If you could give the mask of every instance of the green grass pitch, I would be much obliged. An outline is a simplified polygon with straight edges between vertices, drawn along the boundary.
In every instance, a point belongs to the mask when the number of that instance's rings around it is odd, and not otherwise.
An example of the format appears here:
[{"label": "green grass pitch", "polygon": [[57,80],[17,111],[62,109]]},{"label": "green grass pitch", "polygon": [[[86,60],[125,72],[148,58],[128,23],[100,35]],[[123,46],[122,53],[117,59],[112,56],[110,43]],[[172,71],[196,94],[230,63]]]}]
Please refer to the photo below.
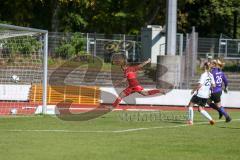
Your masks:
[{"label": "green grass pitch", "polygon": [[[88,121],[75,121],[73,122],[60,120],[56,117],[46,116],[20,117],[0,117],[0,160],[7,160],[76,160],[80,159],[85,160],[101,159],[104,160],[152,160],[215,160],[236,160],[240,159],[240,115],[239,111],[230,111],[233,121],[227,124],[223,121],[219,121],[213,126],[209,125],[205,119],[197,112],[195,112],[195,124],[192,126],[186,126],[184,120],[167,118],[168,119],[138,119],[134,116],[132,119],[122,118],[125,114],[133,116],[133,112],[129,113],[121,111],[117,112],[112,112],[96,119]],[[174,111],[171,115],[182,115],[186,113],[182,111]],[[212,111],[210,113],[217,120],[217,113]],[[168,114],[170,112],[162,111]]]}]

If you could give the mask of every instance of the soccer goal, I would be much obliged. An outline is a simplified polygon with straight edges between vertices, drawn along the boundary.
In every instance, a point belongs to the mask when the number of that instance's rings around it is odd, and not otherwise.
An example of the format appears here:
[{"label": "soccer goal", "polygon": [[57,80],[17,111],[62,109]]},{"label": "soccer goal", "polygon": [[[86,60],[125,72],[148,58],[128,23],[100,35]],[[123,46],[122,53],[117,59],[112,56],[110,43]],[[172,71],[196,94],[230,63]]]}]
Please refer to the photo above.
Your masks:
[{"label": "soccer goal", "polygon": [[[42,112],[44,113],[46,106],[47,98],[47,63],[48,41],[48,31],[44,30],[30,28],[4,24],[0,24],[0,115],[17,115],[21,115],[32,114],[38,105],[42,105],[43,110]],[[42,103],[37,103],[33,101],[35,89],[37,84],[42,86]]]}]

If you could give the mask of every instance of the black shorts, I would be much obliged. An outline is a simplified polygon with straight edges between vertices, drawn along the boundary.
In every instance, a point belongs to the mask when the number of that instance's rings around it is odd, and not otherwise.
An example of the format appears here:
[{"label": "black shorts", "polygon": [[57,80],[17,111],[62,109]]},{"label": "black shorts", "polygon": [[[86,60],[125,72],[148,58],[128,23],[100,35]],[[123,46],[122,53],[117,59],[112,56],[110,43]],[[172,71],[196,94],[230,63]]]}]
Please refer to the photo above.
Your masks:
[{"label": "black shorts", "polygon": [[196,95],[195,95],[191,98],[191,102],[198,105],[199,106],[204,107],[206,104],[208,99],[199,97]]},{"label": "black shorts", "polygon": [[210,99],[210,102],[214,101],[212,102],[217,103],[221,102],[221,99],[222,91],[214,93],[212,93],[209,99]]}]

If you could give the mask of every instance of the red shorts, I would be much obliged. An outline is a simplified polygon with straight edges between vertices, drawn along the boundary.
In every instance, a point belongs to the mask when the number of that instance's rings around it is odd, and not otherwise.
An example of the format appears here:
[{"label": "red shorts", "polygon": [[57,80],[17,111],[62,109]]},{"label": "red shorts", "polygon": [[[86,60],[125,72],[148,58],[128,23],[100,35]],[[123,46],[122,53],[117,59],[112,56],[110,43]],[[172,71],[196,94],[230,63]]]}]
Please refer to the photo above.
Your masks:
[{"label": "red shorts", "polygon": [[130,86],[122,91],[124,92],[126,96],[130,95],[130,94],[135,92],[139,92],[143,90],[143,87],[139,85],[135,86],[132,86],[134,87]]}]

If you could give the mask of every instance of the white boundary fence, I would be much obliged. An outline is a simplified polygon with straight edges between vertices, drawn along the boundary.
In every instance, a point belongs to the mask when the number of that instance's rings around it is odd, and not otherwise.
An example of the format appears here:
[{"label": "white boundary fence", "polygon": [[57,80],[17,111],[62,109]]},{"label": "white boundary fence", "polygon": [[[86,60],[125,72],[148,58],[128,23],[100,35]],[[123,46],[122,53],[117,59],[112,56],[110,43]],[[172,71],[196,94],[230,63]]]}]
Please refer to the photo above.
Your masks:
[{"label": "white boundary fence", "polygon": [[[145,97],[140,95],[136,93],[133,94],[128,97],[124,98],[121,104],[140,105],[157,105],[178,106],[187,106],[192,96],[191,94],[191,90],[187,90],[173,89],[173,90],[166,94],[167,95],[155,96]],[[239,99],[240,95],[240,91],[231,91],[227,94],[223,93],[222,98],[222,104],[224,107],[231,108],[240,108],[240,103]],[[117,96],[117,93],[119,93],[124,89],[122,88],[118,88],[116,89],[112,87],[101,87],[101,99],[102,103],[108,103],[112,104],[115,100],[115,97],[111,97],[107,94],[105,93],[110,93]]]},{"label": "white boundary fence", "polygon": [[[192,96],[191,94],[191,90],[173,89],[173,90],[166,94],[167,95],[153,96],[149,96],[145,97],[135,93],[123,99],[124,100],[120,103],[122,104],[137,105],[156,105],[177,106],[187,106]],[[0,95],[1,99],[0,100],[18,100],[27,101],[29,97],[28,96],[30,85],[0,85]],[[124,88],[102,87],[100,87],[101,93],[101,103],[103,103],[112,104],[115,100],[117,96]],[[223,93],[222,98],[222,104],[224,107],[231,108],[240,108],[240,103],[239,99],[240,95],[240,91],[231,91],[227,94]],[[18,96],[13,96],[10,91],[17,91],[15,90],[21,91],[22,94]],[[109,96],[109,92],[112,95],[116,95],[114,96]],[[153,89],[151,88],[145,88],[148,89]]]}]

